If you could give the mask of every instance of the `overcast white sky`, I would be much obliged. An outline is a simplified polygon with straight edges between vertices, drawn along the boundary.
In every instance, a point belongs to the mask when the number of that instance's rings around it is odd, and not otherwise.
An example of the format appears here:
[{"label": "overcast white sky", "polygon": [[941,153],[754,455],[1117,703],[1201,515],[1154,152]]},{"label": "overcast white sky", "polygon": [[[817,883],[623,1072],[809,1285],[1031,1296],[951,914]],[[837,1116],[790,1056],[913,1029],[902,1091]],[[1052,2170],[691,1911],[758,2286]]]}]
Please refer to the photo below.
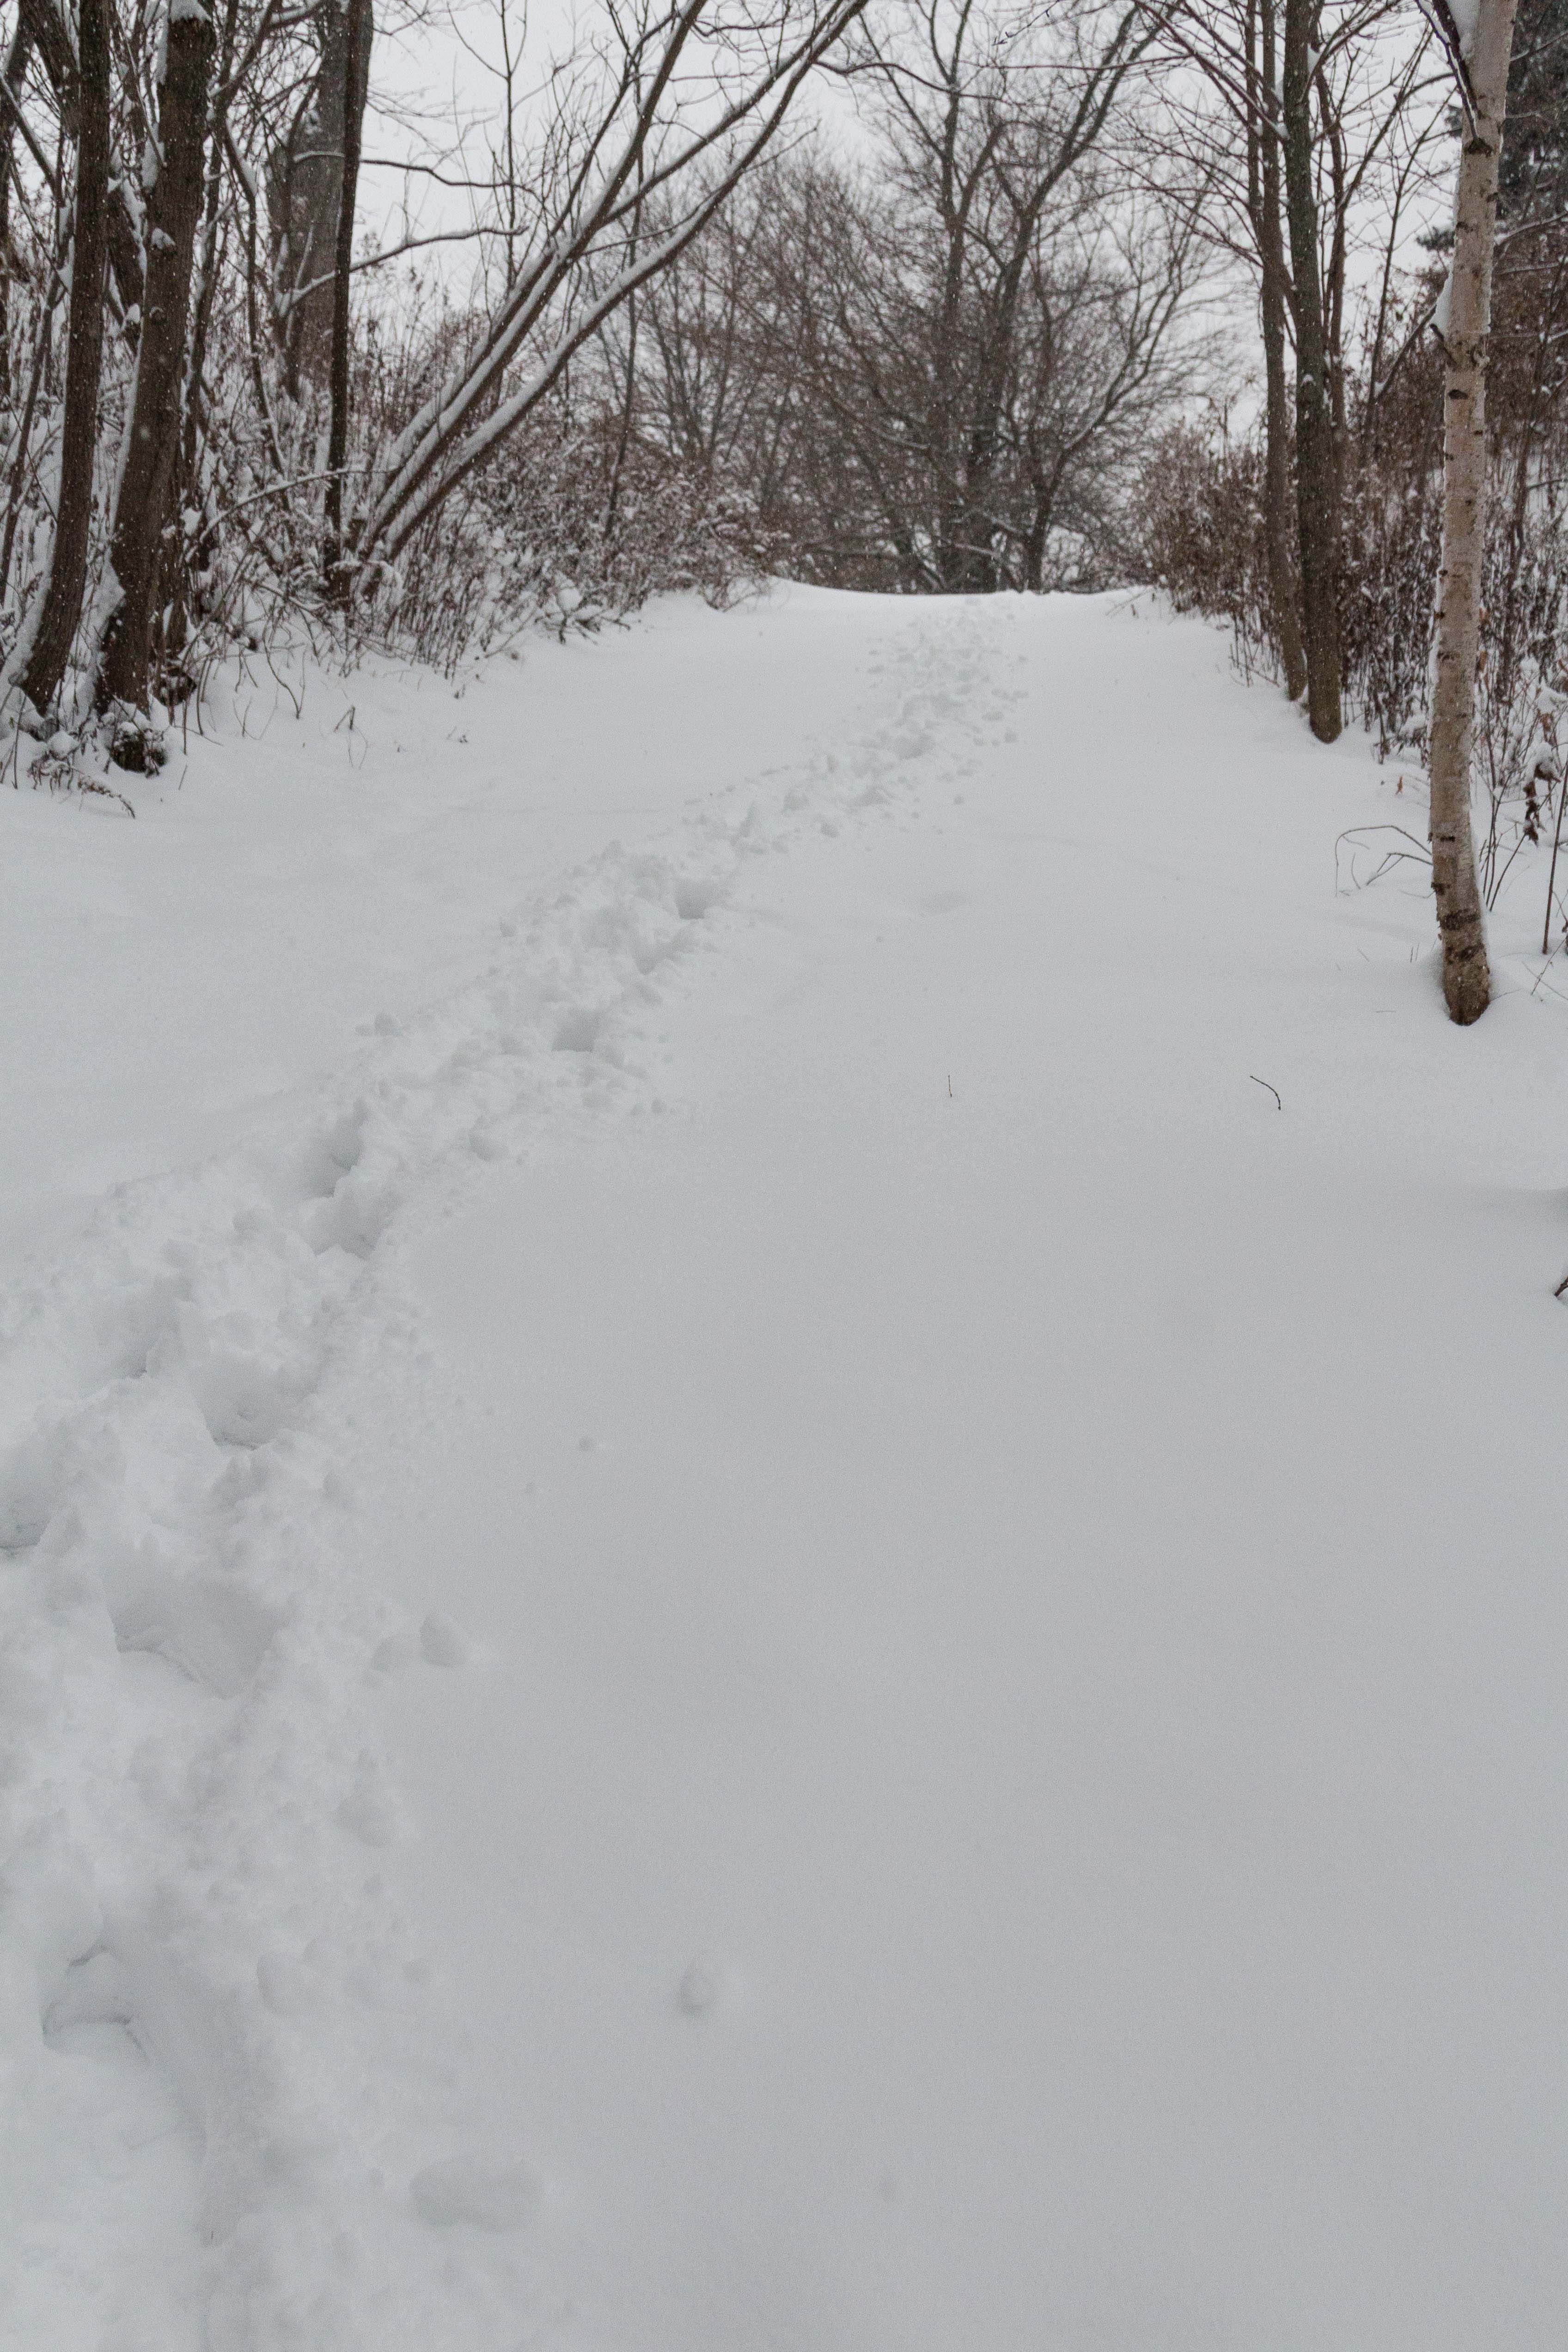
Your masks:
[{"label": "overcast white sky", "polygon": [[[521,58],[519,140],[526,151],[530,113],[537,123],[546,102],[539,97],[552,60],[570,57],[606,20],[601,0],[528,0],[527,6],[502,0],[377,0],[378,33],[372,90],[373,118],[368,124],[360,215],[365,236],[389,246],[405,233],[405,216],[416,233],[450,235],[468,227],[474,200],[467,193],[425,175],[385,168],[386,158],[435,163],[451,177],[487,177],[491,145],[501,141],[503,30]],[[852,97],[844,82],[823,74],[800,103],[798,129],[819,120],[833,142],[853,147],[858,136]],[[461,295],[476,253],[471,243],[453,242],[428,247],[414,257]],[[1415,236],[1444,216],[1448,199],[1439,194],[1410,207],[1404,226],[1401,258],[1408,267],[1424,259]],[[1351,283],[1370,295],[1381,272],[1382,224],[1371,216],[1375,244],[1352,247]],[[1395,45],[1417,36],[1420,19],[1413,8],[1381,36]],[[450,153],[458,125],[463,129],[465,153]],[[1249,310],[1251,293],[1239,287],[1239,298]]]}]

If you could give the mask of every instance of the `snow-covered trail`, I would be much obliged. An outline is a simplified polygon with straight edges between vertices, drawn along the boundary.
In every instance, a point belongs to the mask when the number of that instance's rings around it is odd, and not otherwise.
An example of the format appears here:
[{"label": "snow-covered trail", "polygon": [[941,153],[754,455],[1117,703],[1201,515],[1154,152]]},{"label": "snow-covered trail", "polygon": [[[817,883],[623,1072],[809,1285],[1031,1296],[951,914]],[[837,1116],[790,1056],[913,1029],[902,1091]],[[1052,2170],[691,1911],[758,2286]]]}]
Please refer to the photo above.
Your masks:
[{"label": "snow-covered trail", "polygon": [[1354,746],[1325,757],[1272,696],[1239,689],[1209,635],[1084,603],[889,607],[840,599],[825,640],[765,693],[751,761],[655,847],[611,850],[497,929],[489,968],[422,1013],[415,986],[352,1062],[277,1108],[241,1151],[127,1192],[12,1295],[0,1463],[11,1753],[0,1866],[0,2053],[10,2070],[0,2343],[110,2352],[883,2352],[1001,2346],[1556,2347],[1565,2331],[1564,1813],[1559,1439],[1565,1414],[1563,1008],[1500,943],[1508,994],[1468,1037],[1449,1030],[1426,970],[1426,894],[1333,895],[1334,835],[1407,807]]},{"label": "snow-covered trail", "polygon": [[418,1244],[405,1270],[435,1366],[385,1541],[409,1609],[451,1612],[476,1646],[464,1673],[397,1679],[389,1735],[419,1834],[392,1868],[472,2035],[473,2145],[528,2151],[549,2183],[538,2231],[598,2341],[677,2352],[1067,2345],[1545,2347],[1563,2336],[1565,1822],[1561,1438],[1565,1405],[1563,1024],[1508,1001],[1481,1055],[1448,1030],[1406,955],[1426,905],[1346,906],[1302,884],[1331,866],[1333,789],[1266,701],[1191,676],[1192,644],[1061,608],[998,620],[987,642],[1026,696],[961,805],[766,867],[727,982],[680,1010],[668,1045],[681,1115],[543,1148]]},{"label": "snow-covered trail", "polygon": [[[9,2217],[0,2341],[28,2347],[409,2347],[514,2333],[520,2292],[509,2268],[469,2330],[453,2318],[455,2261],[439,2231],[410,2229],[405,2151],[445,2115],[443,2064],[427,2050],[422,1973],[371,1860],[397,1832],[371,1698],[400,1641],[355,1466],[368,1394],[390,1370],[407,1399],[422,1381],[417,1326],[397,1289],[399,1248],[424,1215],[536,1137],[650,1102],[622,1034],[696,958],[708,912],[759,855],[913,794],[939,749],[927,723],[977,680],[976,649],[911,629],[904,608],[792,595],[720,621],[692,608],[612,649],[605,699],[560,750],[591,800],[605,762],[646,766],[690,814],[656,851],[612,846],[541,895],[559,825],[582,822],[519,758],[509,812],[465,809],[461,784],[433,785],[480,859],[510,832],[506,874],[456,886],[463,860],[429,852],[414,937],[437,981],[476,976],[402,1015],[382,1004],[348,1055],[337,997],[317,1038],[288,992],[242,1054],[241,1099],[266,1047],[286,1083],[258,1091],[244,1143],[203,1164],[119,1186],[86,1219],[54,1202],[56,1245],[21,1265],[0,1297],[0,2207]],[[81,993],[37,984],[8,1034],[10,1104],[70,1192],[55,1088],[59,1069],[100,1070],[81,1030]],[[361,938],[396,936],[392,911],[352,909],[353,885],[398,903],[423,870],[396,843],[410,812],[382,758],[390,855],[339,861],[339,887],[305,900],[320,922],[352,914]],[[156,1069],[175,1147],[237,1115],[205,1096],[211,1062],[198,1013]],[[89,813],[10,800],[26,866],[40,815],[77,828],[77,880],[53,843],[32,859],[39,887],[68,910],[99,876]],[[244,970],[267,969],[279,885],[265,856],[227,898],[224,951]],[[163,1156],[115,1092],[93,1100],[92,1153],[130,1173]],[[193,819],[223,838],[220,767]],[[177,791],[146,795],[143,817],[179,815]],[[322,818],[329,842],[354,830],[338,800]],[[473,905],[487,896],[507,908],[476,935]],[[312,1044],[336,1053],[325,1075],[307,1083]],[[262,801],[251,819],[265,846],[277,812]],[[113,995],[114,940],[99,961],[101,993]],[[399,731],[395,680],[379,716]]]},{"label": "snow-covered trail", "polygon": [[535,636],[510,657],[452,679],[377,662],[348,675],[275,673],[257,656],[213,695],[204,735],[184,725],[163,775],[134,783],[135,824],[111,803],[8,793],[0,843],[0,920],[14,1011],[0,1055],[10,1118],[0,1122],[0,1247],[12,1248],[110,1186],[253,1139],[263,1120],[297,1126],[310,1114],[294,1097],[355,1045],[379,1015],[403,1020],[493,961],[499,920],[612,838],[632,843],[667,832],[696,798],[732,787],[775,741],[791,757],[805,728],[852,731],[863,699],[862,658],[893,622],[845,632],[831,598],[798,590],[719,621],[695,600],[669,600],[631,631],[560,645]]}]

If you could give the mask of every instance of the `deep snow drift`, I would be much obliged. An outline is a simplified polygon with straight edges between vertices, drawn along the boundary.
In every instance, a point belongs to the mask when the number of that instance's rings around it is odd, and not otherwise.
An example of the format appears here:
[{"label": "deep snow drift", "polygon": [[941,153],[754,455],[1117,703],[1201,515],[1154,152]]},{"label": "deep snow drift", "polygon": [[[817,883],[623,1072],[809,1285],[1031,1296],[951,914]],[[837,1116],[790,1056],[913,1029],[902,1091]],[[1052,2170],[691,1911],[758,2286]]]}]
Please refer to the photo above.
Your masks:
[{"label": "deep snow drift", "polygon": [[1425,813],[1357,744],[1322,752],[1272,694],[1237,686],[1213,635],[1107,603],[887,603],[794,593],[726,617],[673,606],[613,644],[552,649],[444,699],[433,680],[314,680],[256,748],[200,751],[129,819],[5,795],[0,870],[13,977],[5,1066],[14,1271],[1,1312],[0,2051],[5,2119],[0,2340],[36,2352],[995,2352],[995,2347],[1555,2347],[1564,2336],[1564,1762],[1559,1447],[1568,1396],[1564,977],[1521,954],[1540,910],[1533,879],[1497,926],[1500,1002],[1471,1034],[1443,1020],[1420,873],[1336,892],[1335,835]]}]

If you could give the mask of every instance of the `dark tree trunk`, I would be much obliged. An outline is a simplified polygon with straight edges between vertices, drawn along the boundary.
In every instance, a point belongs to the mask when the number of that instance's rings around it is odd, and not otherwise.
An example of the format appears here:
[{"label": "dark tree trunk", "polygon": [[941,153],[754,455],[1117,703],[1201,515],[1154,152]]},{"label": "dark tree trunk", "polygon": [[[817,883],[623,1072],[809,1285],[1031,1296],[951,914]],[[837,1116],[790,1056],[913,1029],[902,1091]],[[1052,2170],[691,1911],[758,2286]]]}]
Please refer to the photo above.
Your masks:
[{"label": "dark tree trunk", "polygon": [[1067,468],[1067,460],[1060,447],[1049,461],[1040,447],[1032,427],[1029,437],[1029,464],[1033,503],[1030,527],[1024,545],[1024,587],[1030,593],[1040,593],[1043,587],[1044,560],[1061,490]]},{"label": "dark tree trunk", "polygon": [[117,700],[145,711],[149,706],[149,672],[162,569],[162,538],[170,478],[178,446],[194,245],[203,191],[203,164],[209,86],[215,37],[212,21],[193,0],[173,0],[158,115],[162,164],[148,200],[146,301],[128,439],[109,558],[120,593],[104,638],[97,689],[99,708]]},{"label": "dark tree trunk", "polygon": [[1051,495],[1037,483],[1030,523],[1023,550],[1023,585],[1027,593],[1039,593],[1042,591],[1044,554],[1051,529],[1052,500]]},{"label": "dark tree trunk", "polygon": [[[350,415],[350,331],[352,250],[362,125],[362,99],[348,107],[344,122],[339,209],[335,243],[331,325],[330,410],[323,547],[323,572],[329,594],[343,604],[349,601],[350,573],[344,562],[343,470],[346,464]],[[370,0],[344,0],[347,26],[344,78],[348,92],[362,91],[367,83],[371,22]]]},{"label": "dark tree trunk", "polygon": [[[0,100],[0,405],[10,406],[12,396],[10,288],[14,263],[11,229],[12,164],[15,126],[11,109]],[[32,51],[31,33],[20,18],[6,54],[3,70],[5,87],[14,100],[19,96]]]},{"label": "dark tree trunk", "polygon": [[[19,0],[16,40],[26,34],[55,93],[68,133],[76,136],[78,99],[76,58],[64,18],[52,0]],[[141,235],[127,187],[124,171],[111,153],[111,169],[106,227],[109,263],[122,309],[128,312],[143,302],[144,290]]]},{"label": "dark tree trunk", "polygon": [[357,173],[374,27],[371,0],[323,0],[315,16],[319,60],[312,99],[268,158],[268,201],[275,288],[275,319],[289,394],[298,399],[306,383],[327,385],[331,374],[338,229],[341,213],[346,158],[352,144]]},{"label": "dark tree trunk", "polygon": [[[166,614],[164,649],[172,656],[185,646],[189,632],[188,601],[193,551],[183,520],[186,508],[200,502],[200,455],[205,419],[203,393],[208,337],[217,282],[217,256],[228,89],[238,29],[239,0],[225,0],[216,52],[215,82],[202,215],[193,262],[194,300],[180,447],[170,476],[165,505],[161,604]],[[211,557],[213,534],[204,529],[197,558]]]},{"label": "dark tree trunk", "polygon": [[80,0],[78,30],[78,146],[59,489],[48,574],[21,679],[24,691],[40,714],[54,704],[80,620],[86,585],[103,338],[110,142],[110,83],[109,0]]},{"label": "dark tree trunk", "polygon": [[1251,135],[1256,153],[1257,229],[1261,278],[1260,300],[1266,387],[1265,430],[1265,536],[1270,597],[1288,698],[1297,701],[1306,690],[1307,679],[1296,569],[1290,542],[1291,457],[1287,373],[1287,307],[1289,278],[1284,257],[1281,216],[1280,109],[1274,0],[1259,0],[1260,42],[1257,112]]},{"label": "dark tree trunk", "polygon": [[1296,470],[1303,633],[1309,719],[1314,734],[1324,742],[1336,739],[1343,726],[1338,620],[1338,476],[1327,381],[1328,354],[1319,250],[1312,113],[1312,47],[1317,12],[1315,0],[1285,0],[1282,112],[1286,210],[1296,302]]},{"label": "dark tree trunk", "polygon": [[1347,247],[1350,173],[1343,127],[1335,110],[1331,83],[1320,66],[1314,76],[1323,139],[1329,160],[1332,228],[1323,295],[1325,380],[1334,472],[1333,509],[1335,520],[1335,602],[1337,614],[1339,584],[1338,519],[1343,515],[1349,440],[1343,345],[1343,324],[1348,258]]}]

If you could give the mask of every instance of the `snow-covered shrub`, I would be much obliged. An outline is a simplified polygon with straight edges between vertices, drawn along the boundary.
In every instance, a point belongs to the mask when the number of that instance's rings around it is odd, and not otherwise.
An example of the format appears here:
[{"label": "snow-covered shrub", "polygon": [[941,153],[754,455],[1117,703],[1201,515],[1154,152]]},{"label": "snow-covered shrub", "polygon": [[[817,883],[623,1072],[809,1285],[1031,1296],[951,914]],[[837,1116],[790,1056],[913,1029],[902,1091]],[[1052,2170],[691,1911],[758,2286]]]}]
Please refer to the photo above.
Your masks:
[{"label": "snow-covered shrub", "polygon": [[[1341,511],[1340,630],[1346,701],[1378,740],[1380,753],[1423,750],[1427,735],[1430,634],[1441,539],[1441,478],[1437,464],[1414,467],[1385,446],[1359,464],[1346,464]],[[1178,611],[1200,613],[1229,625],[1243,667],[1279,675],[1278,638],[1266,561],[1263,456],[1260,442],[1183,425],[1161,437],[1143,471],[1133,509],[1144,566]],[[1477,743],[1491,772],[1514,779],[1522,754],[1511,748],[1521,728],[1527,737],[1538,681],[1560,675],[1568,648],[1568,520],[1535,497],[1510,509],[1511,467],[1505,458],[1496,465],[1488,544],[1485,644]]]},{"label": "snow-covered shrub", "polygon": [[[91,709],[98,647],[113,599],[107,535],[135,360],[124,338],[105,347],[87,604],[62,688],[47,714],[24,709],[14,679],[49,561],[60,434],[64,308],[30,289],[12,297],[11,349],[37,354],[34,380],[0,397],[0,646],[11,690],[0,712],[0,746],[26,731],[12,769],[30,772],[37,745],[63,727],[89,756],[139,768],[172,713],[196,714],[213,665],[231,656],[296,651],[303,641],[351,660],[363,642],[378,641],[450,667],[529,628],[592,629],[667,590],[693,590],[723,604],[758,576],[774,547],[747,498],[625,428],[604,368],[585,362],[388,566],[366,566],[350,614],[336,609],[323,584],[322,484],[329,408],[326,387],[289,377],[278,350],[249,316],[239,287],[218,288],[206,327],[203,431],[187,435],[190,468],[168,527],[151,675],[152,707],[144,729],[128,728],[122,712],[95,721]],[[440,286],[406,271],[368,289],[355,322],[351,352],[353,432],[347,472],[350,548],[357,499],[397,435],[480,331],[480,321],[452,303]]]},{"label": "snow-covered shrub", "polygon": [[602,404],[583,415],[561,399],[538,413],[410,547],[376,593],[384,625],[422,657],[450,668],[467,653],[490,651],[528,626],[542,625],[560,635],[622,618],[659,593],[695,591],[715,605],[728,603],[767,570],[772,544],[751,503],[738,492],[715,487],[701,467],[681,463],[624,430],[622,419]]},{"label": "snow-covered shrub", "polygon": [[[1563,783],[1557,730],[1568,698],[1568,501],[1504,428],[1494,444],[1475,744],[1479,871],[1489,907],[1522,851],[1557,830]],[[1441,541],[1440,372],[1434,353],[1418,352],[1375,422],[1346,451],[1341,509],[1340,635],[1346,709],[1375,736],[1380,755],[1424,760],[1429,722],[1430,646]],[[1134,506],[1146,569],[1179,610],[1201,613],[1228,625],[1242,671],[1282,677],[1266,561],[1263,455],[1260,440],[1183,426],[1163,436],[1145,470]]]},{"label": "snow-covered shrub", "polygon": [[1231,628],[1239,666],[1247,672],[1273,667],[1276,635],[1265,545],[1264,473],[1261,448],[1252,440],[1185,423],[1168,429],[1154,441],[1134,485],[1130,519],[1140,573],[1162,588],[1176,610],[1223,619]]},{"label": "snow-covered shrub", "polygon": [[1429,646],[1441,530],[1440,477],[1402,477],[1375,462],[1350,474],[1342,508],[1341,641],[1347,699],[1378,741],[1380,757],[1398,749],[1420,753],[1427,740]]}]

